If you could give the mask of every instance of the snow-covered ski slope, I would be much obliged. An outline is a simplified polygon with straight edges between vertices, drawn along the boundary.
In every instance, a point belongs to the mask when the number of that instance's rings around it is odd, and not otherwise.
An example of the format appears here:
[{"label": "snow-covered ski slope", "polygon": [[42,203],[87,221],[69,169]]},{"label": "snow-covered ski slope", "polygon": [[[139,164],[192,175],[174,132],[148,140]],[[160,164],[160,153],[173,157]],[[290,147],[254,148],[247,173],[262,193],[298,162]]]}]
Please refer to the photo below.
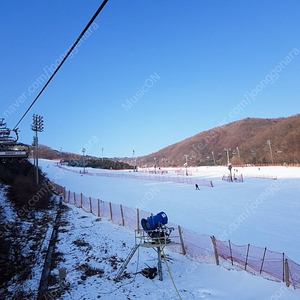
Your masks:
[{"label": "snow-covered ski slope", "polygon": [[[222,175],[228,173],[227,167],[196,168],[192,173],[194,178],[204,178],[213,181],[214,188],[200,186],[199,192],[193,185],[166,182],[112,177],[94,176],[67,171],[59,168],[51,161],[41,160],[40,165],[50,179],[72,191],[109,202],[139,208],[154,213],[165,211],[168,215],[169,221],[199,233],[211,235],[215,235],[220,240],[230,240],[236,245],[244,245],[250,243],[255,246],[267,248],[274,251],[283,252],[296,262],[300,262],[300,256],[297,250],[299,239],[297,232],[299,225],[299,219],[297,215],[299,208],[299,188],[300,168],[292,167],[256,167],[238,168],[238,174],[244,174],[244,183],[232,183],[221,181]],[[178,280],[183,281],[184,285],[192,285],[193,297],[184,299],[295,299],[300,295],[293,293],[292,289],[286,289],[284,284],[272,283],[264,279],[262,284],[263,288],[242,296],[242,290],[233,292],[228,284],[216,284],[216,276],[221,276],[219,280],[226,282],[228,276],[233,273],[214,266],[200,265],[195,264],[198,271],[193,271],[193,276],[207,268],[212,268],[201,276],[206,278],[204,282],[190,282],[191,278],[186,273],[182,274],[182,266],[175,272]],[[237,272],[236,278],[245,282],[245,286],[256,285],[257,276],[252,276],[243,272]],[[129,173],[129,171],[111,171],[86,169],[89,173],[108,172]],[[170,172],[160,176],[176,176],[174,172]],[[156,293],[153,299],[164,299],[166,295],[161,298]],[[183,263],[181,259],[175,254],[177,260]],[[268,179],[276,176],[278,180]],[[134,237],[132,233],[132,245],[134,242]],[[112,297],[103,299],[116,299]],[[131,243],[129,238],[126,243]]]},{"label": "snow-covered ski slope", "polygon": [[[300,167],[252,167],[238,168],[238,174],[243,174],[244,183],[227,182],[221,180],[223,174],[228,174],[227,167],[203,167],[193,169],[192,176],[196,178],[212,180],[214,187],[201,187],[197,191],[193,185],[176,183],[111,177],[94,176],[66,171],[57,167],[54,161],[41,160],[40,165],[43,171],[48,174],[49,179],[65,187],[69,190],[108,202],[134,207],[153,213],[165,211],[169,217],[169,221],[198,233],[212,235],[221,240],[230,240],[237,245],[245,245],[249,243],[259,247],[266,247],[272,251],[283,252],[296,262],[300,262],[300,254],[297,247],[300,243],[300,236],[298,232],[300,225],[299,213],[300,209]],[[130,171],[110,171],[86,168],[87,173],[111,172],[128,174]],[[174,172],[159,176],[176,176]],[[70,168],[79,172],[84,170],[81,168]],[[277,176],[277,180],[269,179],[273,176]],[[141,172],[137,174],[144,176]]]}]

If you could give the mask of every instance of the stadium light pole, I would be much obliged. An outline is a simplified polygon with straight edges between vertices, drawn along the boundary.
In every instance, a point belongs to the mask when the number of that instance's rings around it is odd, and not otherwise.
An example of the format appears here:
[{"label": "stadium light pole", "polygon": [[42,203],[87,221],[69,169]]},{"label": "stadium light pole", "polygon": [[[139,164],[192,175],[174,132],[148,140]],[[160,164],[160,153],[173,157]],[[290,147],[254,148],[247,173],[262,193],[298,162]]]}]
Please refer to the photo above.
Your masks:
[{"label": "stadium light pole", "polygon": [[38,186],[39,182],[38,165],[38,132],[42,132],[44,128],[43,119],[43,117],[38,115],[33,114],[33,125],[32,123],[31,128],[34,132],[35,130],[35,147],[36,151],[35,152],[36,156],[35,160],[36,164],[36,183]]}]

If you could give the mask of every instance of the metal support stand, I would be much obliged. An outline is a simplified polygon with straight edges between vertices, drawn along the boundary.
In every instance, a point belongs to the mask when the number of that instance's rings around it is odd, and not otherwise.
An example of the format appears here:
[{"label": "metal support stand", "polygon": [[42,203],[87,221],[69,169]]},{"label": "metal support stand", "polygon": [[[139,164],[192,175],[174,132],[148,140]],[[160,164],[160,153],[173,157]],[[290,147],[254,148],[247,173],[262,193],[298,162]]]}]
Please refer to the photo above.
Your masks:
[{"label": "metal support stand", "polygon": [[128,264],[138,248],[139,248],[140,244],[136,244],[132,249],[124,262],[119,271],[113,280],[118,281],[126,268]]},{"label": "metal support stand", "polygon": [[[128,264],[134,255],[136,251],[139,247],[148,248],[152,248],[157,252],[158,258],[157,268],[160,282],[163,280],[162,263],[162,249],[166,246],[182,245],[177,242],[171,241],[169,237],[170,233],[175,229],[171,228],[163,227],[160,232],[167,232],[167,234],[161,236],[155,237],[149,235],[149,232],[145,232],[144,230],[135,230],[135,239],[139,241],[131,250],[121,267],[114,279],[116,281],[120,280],[120,279]],[[179,240],[179,236],[174,236],[175,239]]]},{"label": "metal support stand", "polygon": [[161,281],[163,280],[162,269],[161,253],[161,249],[162,251],[161,247],[157,247],[158,259],[158,269],[157,267],[158,271],[159,279]]}]

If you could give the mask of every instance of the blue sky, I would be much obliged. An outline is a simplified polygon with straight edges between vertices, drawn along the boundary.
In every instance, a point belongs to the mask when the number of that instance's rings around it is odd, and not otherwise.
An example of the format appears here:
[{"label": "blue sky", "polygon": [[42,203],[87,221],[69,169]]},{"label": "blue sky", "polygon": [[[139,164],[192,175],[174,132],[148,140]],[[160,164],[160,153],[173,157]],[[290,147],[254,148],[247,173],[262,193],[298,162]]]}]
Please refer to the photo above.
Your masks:
[{"label": "blue sky", "polygon": [[[195,0],[177,1],[109,0],[87,34],[19,125],[21,143],[31,143],[34,133],[30,128],[33,113],[44,117],[44,131],[39,134],[39,142],[54,149],[82,154],[82,148],[86,148],[86,155],[102,156],[111,157],[131,156],[134,149],[136,156],[149,154],[206,130],[248,117],[265,118],[288,117],[299,113],[300,76],[300,2],[295,0],[279,1],[209,1]],[[16,125],[63,57],[74,42],[102,2],[102,0],[79,1],[75,0],[30,1],[2,0],[0,4],[1,67],[0,71],[1,103],[0,116],[5,118],[8,127],[12,128]]]}]

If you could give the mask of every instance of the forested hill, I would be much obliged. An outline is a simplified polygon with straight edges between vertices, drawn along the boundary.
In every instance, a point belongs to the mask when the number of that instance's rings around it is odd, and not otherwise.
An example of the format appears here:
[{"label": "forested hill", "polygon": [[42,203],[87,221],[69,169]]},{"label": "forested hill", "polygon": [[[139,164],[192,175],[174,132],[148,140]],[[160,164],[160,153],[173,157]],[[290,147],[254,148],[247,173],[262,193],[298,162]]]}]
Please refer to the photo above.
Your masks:
[{"label": "forested hill", "polygon": [[156,163],[156,167],[173,166],[182,166],[187,162],[189,166],[220,164],[227,164],[227,148],[230,161],[232,164],[249,163],[257,164],[262,163],[295,163],[300,162],[300,114],[294,116],[286,118],[268,119],[248,118],[206,131],[169,146],[149,155],[139,158],[138,162],[145,166],[152,167]]}]

